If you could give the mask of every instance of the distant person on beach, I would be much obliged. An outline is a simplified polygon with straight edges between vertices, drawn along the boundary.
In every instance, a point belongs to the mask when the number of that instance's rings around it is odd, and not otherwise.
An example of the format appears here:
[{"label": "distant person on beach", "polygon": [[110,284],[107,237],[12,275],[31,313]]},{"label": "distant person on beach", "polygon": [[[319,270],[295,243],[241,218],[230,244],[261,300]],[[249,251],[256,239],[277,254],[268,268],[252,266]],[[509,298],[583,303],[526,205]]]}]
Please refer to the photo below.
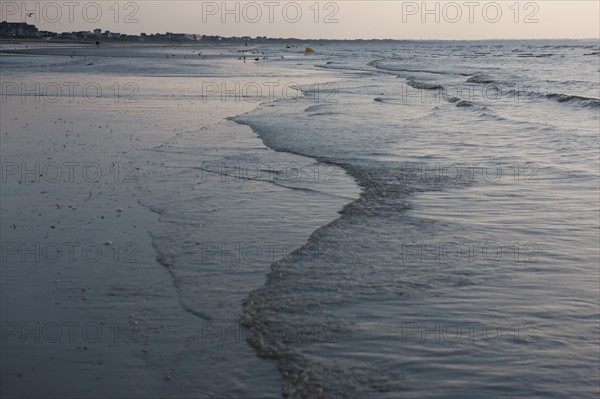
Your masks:
[{"label": "distant person on beach", "polygon": [[97,49],[99,47],[101,47],[101,43],[98,41],[96,41],[96,45]]}]

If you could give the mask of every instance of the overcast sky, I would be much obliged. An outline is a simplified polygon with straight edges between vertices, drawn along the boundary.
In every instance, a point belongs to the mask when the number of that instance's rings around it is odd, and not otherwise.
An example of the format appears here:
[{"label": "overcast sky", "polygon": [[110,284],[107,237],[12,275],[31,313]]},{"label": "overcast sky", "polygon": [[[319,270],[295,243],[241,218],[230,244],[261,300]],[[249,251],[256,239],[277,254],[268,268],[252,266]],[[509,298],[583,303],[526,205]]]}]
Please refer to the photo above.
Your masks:
[{"label": "overcast sky", "polygon": [[1,1],[0,5],[1,20],[33,23],[41,29],[61,32],[66,31],[92,30],[96,28],[130,34],[175,32],[230,36],[253,36],[347,39],[364,38],[425,39],[518,39],[541,38],[600,38],[600,0],[578,1],[549,0],[535,1],[402,1],[398,0],[382,1],[358,0],[326,1],[302,0],[288,1],[129,1],[100,0],[92,1],[59,0],[55,1]]}]

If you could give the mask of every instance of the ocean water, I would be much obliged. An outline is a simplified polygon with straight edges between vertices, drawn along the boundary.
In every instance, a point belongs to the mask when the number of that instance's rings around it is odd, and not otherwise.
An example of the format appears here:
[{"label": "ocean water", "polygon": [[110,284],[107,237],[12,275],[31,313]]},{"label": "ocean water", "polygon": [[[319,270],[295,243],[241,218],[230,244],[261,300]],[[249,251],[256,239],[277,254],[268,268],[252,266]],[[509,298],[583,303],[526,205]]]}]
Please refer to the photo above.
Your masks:
[{"label": "ocean water", "polygon": [[[304,55],[300,49],[268,45],[248,54],[229,48],[135,46],[97,49],[19,49],[19,53],[38,57],[2,57],[10,78],[36,74],[40,80],[73,79],[138,83],[138,103],[97,110],[130,114],[137,130],[162,143],[128,152],[140,166],[138,202],[160,216],[150,232],[159,263],[168,269],[182,308],[197,317],[197,326],[167,365],[173,376],[159,394],[166,397],[282,397],[373,398],[596,398],[600,392],[600,248],[599,134],[600,130],[600,58],[598,41],[397,42],[336,42],[314,46],[315,54]],[[261,95],[235,88],[262,88]]]},{"label": "ocean water", "polygon": [[[344,206],[340,217],[312,233],[302,252],[274,263],[264,286],[249,293],[244,305],[244,324],[253,332],[252,344],[264,358],[276,359],[289,397],[395,398],[400,397],[472,398],[491,397],[597,397],[599,390],[599,197],[600,67],[597,41],[492,41],[488,42],[409,42],[337,44],[319,47],[315,56],[273,61],[336,71],[337,81],[328,85],[301,86],[304,96],[298,101],[277,101],[235,120],[250,125],[270,148],[314,158],[347,171],[361,187],[360,197]],[[309,255],[324,244],[335,248],[335,254],[325,262]]]},{"label": "ocean water", "polygon": [[[194,78],[192,94],[201,81],[265,85],[278,84],[274,98],[253,99],[253,93],[208,94],[211,115],[198,115],[198,126],[177,134],[161,147],[150,149],[157,164],[166,165],[159,178],[148,178],[143,204],[159,214],[161,222],[151,233],[161,263],[170,269],[183,307],[199,317],[199,330],[179,359],[179,374],[186,374],[186,384],[170,390],[176,397],[191,393],[219,396],[279,396],[278,382],[248,373],[250,344],[265,364],[277,365],[285,397],[363,398],[597,397],[599,389],[599,135],[600,111],[598,42],[496,41],[491,42],[439,42],[339,43],[317,46],[314,56],[272,45],[261,49],[259,63],[242,64],[235,54],[218,68],[206,68],[200,73],[183,59],[175,70],[162,60],[141,69],[151,75]],[[197,377],[209,362],[212,378]],[[239,99],[243,108],[226,108]],[[219,333],[208,337],[207,326]],[[277,91],[287,83],[291,91]]]}]

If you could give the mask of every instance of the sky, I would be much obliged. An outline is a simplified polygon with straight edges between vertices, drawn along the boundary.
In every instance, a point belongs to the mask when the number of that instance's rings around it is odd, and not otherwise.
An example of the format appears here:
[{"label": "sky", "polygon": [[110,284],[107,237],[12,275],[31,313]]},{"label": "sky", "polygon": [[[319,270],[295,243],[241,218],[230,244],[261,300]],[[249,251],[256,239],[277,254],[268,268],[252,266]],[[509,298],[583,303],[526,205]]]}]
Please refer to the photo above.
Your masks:
[{"label": "sky", "polygon": [[0,0],[0,19],[12,22],[26,22],[36,25],[39,29],[60,32],[100,29],[129,34],[168,32],[229,36],[260,36],[311,39],[435,39],[462,40],[507,39],[600,38],[600,0],[581,1],[548,0],[534,1],[498,0],[494,1],[450,1],[352,0],[330,1],[301,0],[291,1],[154,1],[150,0],[132,1],[99,0],[93,1],[60,0],[54,1],[12,1]]}]

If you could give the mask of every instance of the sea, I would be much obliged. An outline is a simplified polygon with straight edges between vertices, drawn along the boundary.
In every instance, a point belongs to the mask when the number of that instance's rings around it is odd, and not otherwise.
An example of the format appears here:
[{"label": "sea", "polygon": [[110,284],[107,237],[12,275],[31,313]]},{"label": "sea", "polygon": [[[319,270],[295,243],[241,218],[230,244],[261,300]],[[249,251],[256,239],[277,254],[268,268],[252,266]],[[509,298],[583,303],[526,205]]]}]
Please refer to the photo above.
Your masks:
[{"label": "sea", "polygon": [[188,127],[164,131],[164,144],[139,151],[148,160],[140,174],[140,203],[160,216],[150,233],[159,263],[168,268],[183,308],[198,317],[197,331],[178,356],[177,367],[187,372],[187,384],[169,392],[174,396],[329,398],[598,398],[600,387],[600,41],[590,40],[438,41],[334,41],[297,45],[267,44],[235,50],[138,47],[134,57],[125,51],[92,67],[105,74],[129,74],[161,88],[154,93],[155,113],[165,112],[159,102],[175,96],[179,107],[190,101],[206,104],[206,112],[187,115]]},{"label": "sea", "polygon": [[[361,188],[359,197],[345,205],[339,216],[312,233],[301,250],[273,264],[264,286],[250,292],[244,303],[243,321],[253,333],[252,344],[261,356],[277,360],[289,397],[430,398],[535,397],[539,398],[596,397],[599,391],[599,210],[600,58],[597,41],[504,41],[348,43],[318,47],[314,56],[300,57],[302,64],[337,72],[335,83],[300,86],[303,96],[297,102],[286,98],[235,119],[252,127],[266,145],[278,151],[308,156],[350,175]],[[334,248],[326,257],[313,255],[325,248]],[[326,176],[315,184],[327,184]]]}]

